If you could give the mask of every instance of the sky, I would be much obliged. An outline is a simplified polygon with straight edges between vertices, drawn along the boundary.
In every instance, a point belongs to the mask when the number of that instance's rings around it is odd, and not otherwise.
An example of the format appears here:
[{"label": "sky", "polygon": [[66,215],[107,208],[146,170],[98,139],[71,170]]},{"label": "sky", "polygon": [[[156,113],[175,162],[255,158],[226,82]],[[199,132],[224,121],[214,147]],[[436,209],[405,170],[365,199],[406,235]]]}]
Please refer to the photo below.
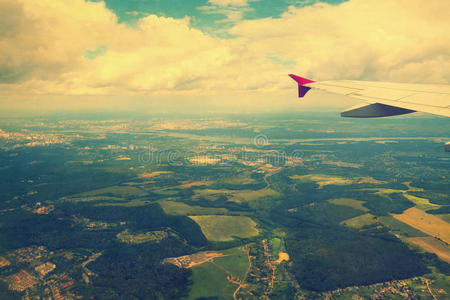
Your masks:
[{"label": "sky", "polygon": [[419,83],[450,84],[450,2],[446,0],[367,0],[330,1],[300,0],[113,0],[98,1],[76,0],[0,0],[0,108],[4,111],[26,109],[32,110],[135,109],[163,109],[167,107],[190,110],[199,110],[215,107],[227,108],[236,111],[270,111],[274,109],[297,109],[347,104],[343,98],[331,99],[319,93],[314,94],[299,105],[296,96],[296,86],[286,74],[293,73],[315,80],[353,79]]}]

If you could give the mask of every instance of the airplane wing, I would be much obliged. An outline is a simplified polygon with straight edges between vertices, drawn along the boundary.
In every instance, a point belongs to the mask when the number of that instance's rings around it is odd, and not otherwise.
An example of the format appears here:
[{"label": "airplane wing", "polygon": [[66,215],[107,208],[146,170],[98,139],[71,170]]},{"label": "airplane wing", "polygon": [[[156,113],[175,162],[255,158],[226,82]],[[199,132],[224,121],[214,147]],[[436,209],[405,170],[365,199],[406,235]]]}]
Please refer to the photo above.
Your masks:
[{"label": "airplane wing", "polygon": [[405,114],[419,111],[433,114],[441,116],[450,117],[450,86],[444,85],[409,84],[382,82],[356,81],[345,80],[337,81],[328,81],[316,82],[293,74],[289,74],[298,84],[299,97],[304,97],[311,88],[321,90],[332,93],[348,96],[362,100],[364,104],[353,107],[341,112],[341,116],[346,117],[367,118],[384,117]]}]

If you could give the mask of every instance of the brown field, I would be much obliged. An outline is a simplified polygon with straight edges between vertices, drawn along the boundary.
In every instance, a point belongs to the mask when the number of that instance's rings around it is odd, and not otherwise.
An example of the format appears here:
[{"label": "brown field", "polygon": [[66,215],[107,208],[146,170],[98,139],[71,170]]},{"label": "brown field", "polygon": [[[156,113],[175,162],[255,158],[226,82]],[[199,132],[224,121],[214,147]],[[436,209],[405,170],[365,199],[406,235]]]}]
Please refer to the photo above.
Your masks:
[{"label": "brown field", "polygon": [[277,260],[275,262],[276,264],[280,264],[283,261],[289,261],[290,258],[288,253],[284,252],[279,252],[279,256]]},{"label": "brown field", "polygon": [[194,182],[186,183],[180,186],[180,188],[186,189],[191,187],[202,186],[208,185],[208,182],[198,181]]},{"label": "brown field", "polygon": [[406,241],[415,245],[416,245],[424,250],[424,251],[436,254],[437,256],[448,263],[450,263],[450,246],[447,245],[443,242],[436,239],[432,237],[414,237],[410,238],[407,238]]},{"label": "brown field", "polygon": [[170,174],[174,172],[171,171],[154,171],[156,172],[148,173],[143,173],[139,175],[139,177],[144,178],[150,178],[158,176],[164,174]]},{"label": "brown field", "polygon": [[417,208],[413,207],[404,211],[402,214],[392,214],[392,216],[400,221],[409,225],[429,235],[440,239],[447,243],[450,243],[450,224],[446,222],[438,217],[427,213]]},{"label": "brown field", "polygon": [[165,258],[162,263],[170,263],[175,265],[179,267],[180,268],[191,268],[195,266],[200,265],[213,260],[214,258],[218,257],[227,256],[222,253],[216,252],[212,252],[209,251],[205,252],[201,252],[190,255],[181,256],[179,257]]}]

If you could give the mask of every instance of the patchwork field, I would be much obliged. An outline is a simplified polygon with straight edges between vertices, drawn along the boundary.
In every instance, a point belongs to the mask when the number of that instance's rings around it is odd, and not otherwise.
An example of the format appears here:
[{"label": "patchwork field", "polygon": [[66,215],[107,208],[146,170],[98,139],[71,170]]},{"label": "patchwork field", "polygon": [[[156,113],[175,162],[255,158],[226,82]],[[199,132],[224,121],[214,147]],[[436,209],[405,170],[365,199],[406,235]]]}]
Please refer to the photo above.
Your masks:
[{"label": "patchwork field", "polygon": [[432,237],[415,237],[406,239],[409,242],[421,248],[425,251],[436,254],[437,256],[448,263],[450,263],[450,246],[445,244],[445,243],[436,239]]},{"label": "patchwork field", "polygon": [[225,256],[215,258],[211,261],[203,264],[192,267],[192,274],[191,279],[193,283],[190,287],[188,299],[210,298],[225,299],[233,299],[233,294],[246,271],[249,265],[249,263],[245,247],[237,247],[220,252]]},{"label": "patchwork field", "polygon": [[392,214],[392,216],[401,221],[429,235],[440,239],[447,243],[450,243],[450,224],[439,218],[433,215],[427,213],[417,208],[413,207],[404,211],[402,214]]},{"label": "patchwork field", "polygon": [[348,198],[339,198],[335,199],[331,199],[327,201],[332,204],[344,206],[351,207],[358,210],[362,211],[367,212],[370,210],[362,205],[366,202],[362,201]]},{"label": "patchwork field", "polygon": [[385,226],[388,227],[391,231],[397,235],[400,235],[406,237],[422,237],[427,236],[426,234],[402,222],[391,216],[382,216],[378,218],[381,223]]},{"label": "patchwork field", "polygon": [[234,237],[247,238],[255,236],[259,234],[259,231],[256,227],[257,224],[251,219],[249,217],[241,216],[228,216],[211,215],[207,216],[188,216],[192,219],[200,226],[203,233],[208,240],[213,241],[230,241],[234,240]]},{"label": "patchwork field", "polygon": [[365,226],[366,226],[374,224],[378,222],[377,218],[373,215],[369,213],[345,220],[340,223],[346,226],[354,228],[359,229]]},{"label": "patchwork field", "polygon": [[165,213],[175,215],[203,215],[220,214],[224,214],[228,212],[228,209],[224,208],[203,207],[199,206],[194,206],[186,204],[181,202],[169,201],[161,201],[159,203],[163,209]]}]

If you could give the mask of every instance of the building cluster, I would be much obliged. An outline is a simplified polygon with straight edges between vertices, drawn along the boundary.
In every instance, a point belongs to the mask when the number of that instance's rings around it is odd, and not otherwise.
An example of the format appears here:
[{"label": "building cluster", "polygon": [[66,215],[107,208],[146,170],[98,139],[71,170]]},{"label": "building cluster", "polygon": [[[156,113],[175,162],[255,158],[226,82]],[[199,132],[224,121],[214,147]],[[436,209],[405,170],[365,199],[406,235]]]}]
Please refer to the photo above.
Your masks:
[{"label": "building cluster", "polygon": [[38,283],[37,278],[32,275],[23,269],[18,272],[9,276],[6,280],[8,284],[9,289],[22,292],[29,288],[30,288]]},{"label": "building cluster", "polygon": [[47,274],[54,270],[56,267],[56,265],[50,262],[45,262],[47,263],[44,263],[35,267],[35,271],[41,275],[43,277]]},{"label": "building cluster", "polygon": [[70,295],[70,290],[73,286],[75,283],[74,279],[70,277],[65,274],[55,274],[50,277],[47,281],[47,287],[45,292],[52,295],[54,299],[59,300],[68,298],[67,295]]},{"label": "building cluster", "polygon": [[41,206],[33,210],[33,213],[38,214],[44,214],[46,215],[53,211],[55,208],[55,206],[53,205],[49,205],[47,206]]},{"label": "building cluster", "polygon": [[21,248],[9,253],[4,257],[0,257],[0,269],[9,265],[9,269],[3,269],[3,275],[0,279],[8,284],[8,288],[11,290],[25,293],[25,298],[42,299],[73,299],[76,297],[71,290],[75,283],[74,279],[68,276],[66,272],[60,273],[55,273],[56,265],[49,260],[54,253],[49,251],[44,246],[29,246],[31,247]]},{"label": "building cluster", "polygon": [[41,246],[32,246],[24,248],[18,249],[10,255],[13,257],[19,262],[24,262],[29,263],[34,260],[42,258],[48,256],[49,252],[45,247]]}]

